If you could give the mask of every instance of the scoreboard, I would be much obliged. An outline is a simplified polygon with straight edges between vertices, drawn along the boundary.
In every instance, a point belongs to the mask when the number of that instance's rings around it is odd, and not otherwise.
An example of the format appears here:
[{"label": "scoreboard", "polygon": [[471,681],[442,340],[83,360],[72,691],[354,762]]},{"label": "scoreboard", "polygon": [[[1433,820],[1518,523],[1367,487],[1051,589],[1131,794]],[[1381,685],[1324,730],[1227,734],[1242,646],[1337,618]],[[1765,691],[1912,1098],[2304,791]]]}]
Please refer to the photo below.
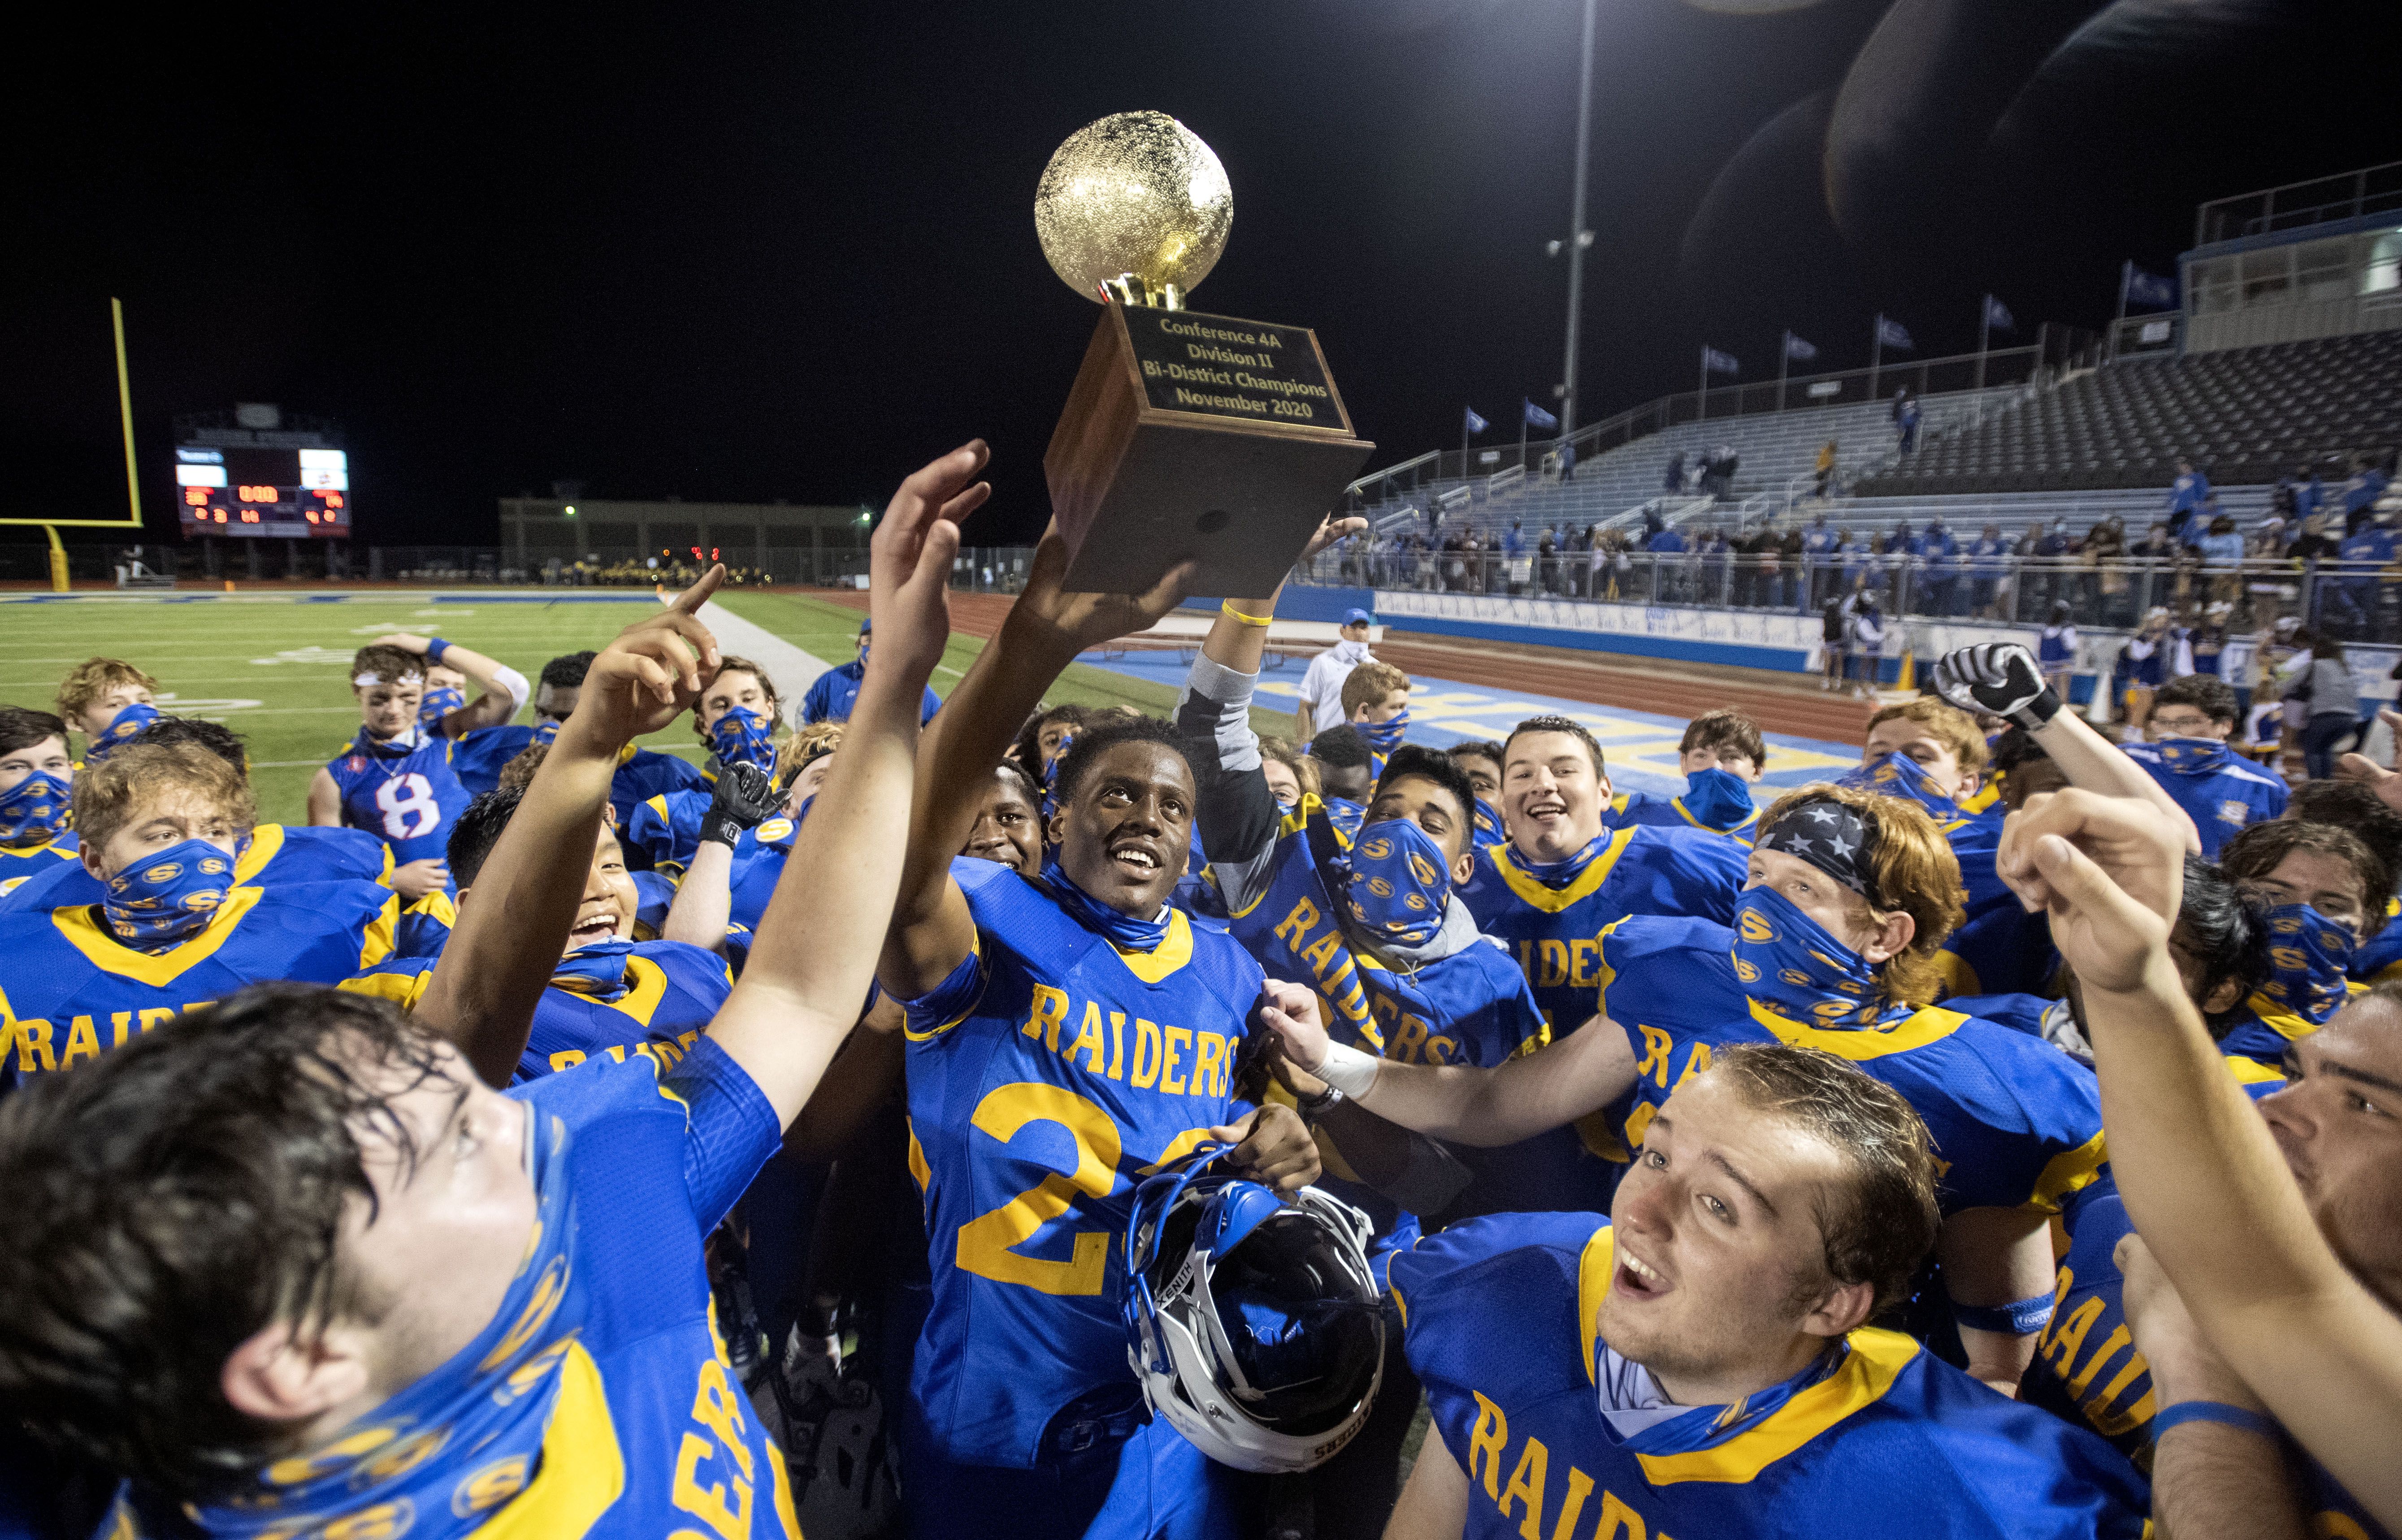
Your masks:
[{"label": "scoreboard", "polygon": [[347,538],[352,531],[347,451],[328,448],[205,447],[186,444],[175,449],[180,528],[185,534]]}]

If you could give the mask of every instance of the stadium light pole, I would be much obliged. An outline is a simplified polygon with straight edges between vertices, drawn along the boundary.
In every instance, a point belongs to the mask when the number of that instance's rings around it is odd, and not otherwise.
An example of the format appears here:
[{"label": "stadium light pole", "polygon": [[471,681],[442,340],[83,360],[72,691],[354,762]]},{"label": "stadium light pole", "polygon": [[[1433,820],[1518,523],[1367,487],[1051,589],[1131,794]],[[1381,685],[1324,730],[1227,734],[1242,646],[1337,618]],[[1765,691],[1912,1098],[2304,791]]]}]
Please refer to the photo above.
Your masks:
[{"label": "stadium light pole", "polygon": [[1597,0],[1584,0],[1572,199],[1561,430],[1563,438],[1572,434],[1577,424],[1578,361],[1582,257],[1593,237],[1584,225],[1594,50]]}]

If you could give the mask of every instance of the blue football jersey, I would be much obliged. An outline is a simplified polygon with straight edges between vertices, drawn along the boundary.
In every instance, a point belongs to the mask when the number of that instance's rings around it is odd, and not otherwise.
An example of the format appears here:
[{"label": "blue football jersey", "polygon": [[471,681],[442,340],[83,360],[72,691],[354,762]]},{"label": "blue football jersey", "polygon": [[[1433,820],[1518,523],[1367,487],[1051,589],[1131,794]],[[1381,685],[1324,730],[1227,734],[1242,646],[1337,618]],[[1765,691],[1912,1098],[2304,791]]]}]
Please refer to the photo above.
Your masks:
[{"label": "blue football jersey", "polygon": [[712,789],[669,791],[645,799],[634,809],[630,821],[621,827],[624,845],[643,853],[652,868],[679,875],[688,865],[699,842],[702,823],[713,797]]},{"label": "blue football jersey", "polygon": [[471,798],[497,789],[500,776],[506,765],[533,742],[536,730],[533,726],[504,725],[477,729],[457,740],[451,757],[452,770]]},{"label": "blue football jersey", "polygon": [[[826,720],[847,721],[854,709],[863,680],[865,661],[863,657],[826,671],[812,682],[803,700],[801,721],[806,725]],[[921,695],[921,725],[932,718],[941,705],[941,698],[929,686]]]},{"label": "blue football jersey", "polygon": [[400,912],[395,932],[394,957],[405,959],[434,959],[439,957],[457,922],[456,902],[443,890],[434,890]]},{"label": "blue football jersey", "polygon": [[2160,744],[2129,742],[2121,750],[2153,778],[2174,801],[2191,817],[2199,834],[2203,858],[2216,861],[2222,845],[2250,825],[2275,819],[2284,813],[2290,791],[2285,781],[2222,749],[2203,758],[2210,768],[2190,770],[2174,765]]},{"label": "blue football jersey", "polygon": [[0,1024],[8,1027],[10,1048],[4,1074],[21,1076],[70,1068],[184,1012],[221,999],[252,983],[276,979],[331,984],[387,959],[393,944],[398,895],[372,882],[350,881],[232,887],[204,929],[155,956],[122,945],[90,905],[0,912],[0,953],[10,964],[0,989]]},{"label": "blue football jersey", "polygon": [[41,844],[14,847],[0,846],[0,905],[25,884],[52,873],[81,869],[78,839],[72,831],[66,831]]},{"label": "blue football jersey", "polygon": [[[224,1508],[140,1517],[140,1497],[121,1506],[118,1534],[336,1535],[462,1540],[470,1534],[545,1536],[545,1540],[650,1540],[671,1533],[802,1540],[787,1466],[732,1368],[713,1311],[703,1243],[779,1144],[780,1118],[755,1083],[711,1042],[669,1071],[641,1057],[623,1064],[603,1059],[508,1092],[530,1105],[531,1158],[538,1172],[558,1168],[541,1192],[559,1240],[523,1305],[495,1318],[454,1360],[314,1448],[266,1468]],[[279,1477],[319,1499],[306,1505],[278,1487]],[[421,1395],[456,1385],[450,1400]]]},{"label": "blue football jersey", "polygon": [[[2133,1459],[2152,1441],[2150,1422],[2156,1408],[2147,1361],[2134,1349],[2123,1305],[2123,1277],[2115,1259],[2115,1246],[2133,1228],[2110,1172],[2106,1172],[2068,1201],[2060,1219],[2069,1242],[2058,1263],[2052,1315],[2036,1339],[2036,1359],[2022,1380],[2021,1399],[2088,1427]],[[2226,1061],[2245,1092],[2256,1100],[2285,1088],[2285,1077],[2239,1056]]]},{"label": "blue football jersey", "polygon": [[1633,802],[1617,820],[1615,826],[1688,827],[1734,839],[1747,847],[1761,812],[1756,804],[1733,826],[1722,828],[1704,823],[1688,811],[1681,796],[1662,798],[1646,796],[1641,800]]},{"label": "blue football jersey", "polygon": [[1801,1376],[1730,1406],[1700,1407],[1621,1430],[1605,1413],[1596,1318],[1614,1274],[1613,1229],[1600,1214],[1491,1215],[1427,1238],[1391,1263],[1391,1286],[1405,1321],[1405,1355],[1426,1389],[1434,1433],[1469,1480],[1464,1540],[1631,1540],[1636,1537],[1774,1534],[1792,1540],[1918,1540],[1921,1536],[2116,1537],[2146,1534],[2147,1492],[2132,1468],[2097,1437],[1984,1388],[1898,1332],[1857,1329]]},{"label": "blue football jersey", "polygon": [[[704,1031],[730,992],[732,980],[724,960],[707,950],[677,941],[638,942],[627,958],[626,992],[614,1002],[552,986],[543,992],[513,1084],[518,1084],[571,1068],[600,1054],[622,1059],[628,1050],[657,1055],[670,1064]],[[389,999],[412,1012],[429,986],[437,960],[430,957],[394,958],[342,981],[340,988]]]},{"label": "blue football jersey", "polygon": [[791,817],[779,814],[745,831],[735,842],[729,871],[729,925],[755,934],[765,915],[785,868],[798,825]]},{"label": "blue football jersey", "polygon": [[[1232,932],[1271,978],[1311,987],[1319,996],[1322,1020],[1337,1041],[1401,1063],[1493,1065],[1543,1048],[1552,1040],[1530,988],[1508,951],[1488,936],[1412,968],[1395,968],[1353,947],[1339,922],[1322,862],[1342,847],[1315,798],[1305,798],[1302,811],[1284,819],[1263,896],[1229,922]],[[1503,1149],[1456,1149],[1477,1178],[1447,1217],[1500,1210],[1586,1208],[1608,1195],[1616,1169],[1586,1149],[1571,1130],[1560,1130]],[[1385,1235],[1401,1217],[1390,1202],[1361,1185],[1323,1130],[1318,1136],[1336,1195],[1372,1214]]]},{"label": "blue football jersey", "polygon": [[413,744],[398,752],[366,744],[364,732],[326,765],[340,793],[343,825],[376,835],[390,848],[398,865],[423,859],[445,859],[448,833],[470,798],[449,763],[454,741],[420,735]]},{"label": "blue football jersey", "polygon": [[1072,1400],[1114,1393],[1137,1407],[1141,1395],[1126,1359],[1124,1238],[1136,1183],[1201,1145],[1208,1131],[1248,1115],[1236,1073],[1263,976],[1261,967],[1225,930],[1171,909],[1165,938],[1149,952],[1125,952],[1078,923],[1038,886],[997,863],[960,858],[950,867],[975,918],[975,950],[946,980],[905,1007],[910,1169],[925,1199],[932,1297],[917,1348],[910,1389],[916,1415],[949,1460],[995,1466],[1031,1467],[1046,1423]]},{"label": "blue football jersey", "polygon": [[1900,1092],[1927,1124],[1937,1152],[1938,1199],[1945,1214],[1976,1207],[2028,1208],[2050,1214],[2104,1170],[2105,1157],[2097,1082],[2091,1070],[2036,1036],[1933,1006],[1880,1028],[1820,1028],[1793,1022],[1743,995],[1730,958],[1732,932],[1721,925],[1637,916],[1617,924],[1602,938],[1600,1006],[1626,1034],[1637,1062],[1634,1103],[1621,1135],[1630,1152],[1677,1084],[1708,1066],[1716,1051],[1732,1043],[1781,1041],[1833,1052]]},{"label": "blue football jersey", "polygon": [[1516,957],[1555,1036],[1576,1030],[1594,1010],[1600,934],[1607,926],[1629,915],[1687,916],[1730,923],[1746,874],[1747,853],[1738,842],[1697,829],[1628,825],[1608,835],[1607,846],[1572,880],[1554,889],[1527,873],[1513,845],[1479,848],[1474,875],[1459,891],[1484,931],[1505,943]]},{"label": "blue football jersey", "polygon": [[2402,978],[2402,899],[2388,899],[2384,924],[2379,932],[2361,944],[2354,953],[2350,972],[2353,979],[2372,985]]},{"label": "blue football jersey", "polygon": [[618,830],[628,829],[637,808],[650,798],[664,793],[697,790],[707,793],[713,780],[700,766],[677,756],[628,745],[622,753],[620,763],[613,778],[610,800]]},{"label": "blue football jersey", "polygon": [[[267,886],[322,881],[380,881],[393,870],[390,853],[380,839],[360,829],[262,824],[255,825],[235,866],[234,884]],[[106,897],[105,884],[84,869],[79,860],[54,866],[0,899],[0,912],[19,908],[47,910],[62,907],[102,903]]]},{"label": "blue football jersey", "polygon": [[1991,904],[1947,936],[1933,959],[1943,985],[1938,1004],[1952,997],[2016,993],[2037,993],[2047,990],[2062,961],[2051,939],[2048,914],[2029,913],[2014,902]]}]

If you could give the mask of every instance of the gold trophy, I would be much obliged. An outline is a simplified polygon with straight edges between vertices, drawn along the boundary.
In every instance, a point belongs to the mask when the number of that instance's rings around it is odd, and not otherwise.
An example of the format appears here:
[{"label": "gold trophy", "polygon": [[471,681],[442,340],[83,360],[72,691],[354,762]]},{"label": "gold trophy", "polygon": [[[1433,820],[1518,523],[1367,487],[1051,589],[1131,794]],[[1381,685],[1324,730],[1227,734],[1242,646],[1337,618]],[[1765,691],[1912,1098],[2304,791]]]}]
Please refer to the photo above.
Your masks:
[{"label": "gold trophy", "polygon": [[1102,118],[1069,136],[1044,169],[1033,209],[1039,238],[1051,266],[1068,286],[1104,308],[1043,461],[1056,519],[1072,554],[1064,587],[1073,592],[1139,593],[1186,558],[1199,562],[1191,591],[1213,595],[1263,595],[1275,590],[1374,446],[1357,437],[1311,330],[1194,312],[1184,301],[1222,255],[1232,225],[1232,190],[1221,161],[1200,138],[1166,114],[1139,111]]}]

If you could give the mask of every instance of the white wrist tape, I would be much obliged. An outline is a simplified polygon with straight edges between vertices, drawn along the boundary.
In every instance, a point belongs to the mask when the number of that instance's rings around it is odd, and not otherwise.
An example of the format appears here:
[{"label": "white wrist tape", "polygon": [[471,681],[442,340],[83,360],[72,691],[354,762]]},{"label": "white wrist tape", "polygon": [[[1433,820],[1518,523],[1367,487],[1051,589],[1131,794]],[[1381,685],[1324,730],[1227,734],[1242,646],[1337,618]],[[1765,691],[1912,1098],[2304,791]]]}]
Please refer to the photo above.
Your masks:
[{"label": "white wrist tape", "polygon": [[1327,1057],[1311,1074],[1353,1101],[1361,1100],[1373,1087],[1378,1075],[1381,1061],[1347,1045],[1331,1044]]}]

